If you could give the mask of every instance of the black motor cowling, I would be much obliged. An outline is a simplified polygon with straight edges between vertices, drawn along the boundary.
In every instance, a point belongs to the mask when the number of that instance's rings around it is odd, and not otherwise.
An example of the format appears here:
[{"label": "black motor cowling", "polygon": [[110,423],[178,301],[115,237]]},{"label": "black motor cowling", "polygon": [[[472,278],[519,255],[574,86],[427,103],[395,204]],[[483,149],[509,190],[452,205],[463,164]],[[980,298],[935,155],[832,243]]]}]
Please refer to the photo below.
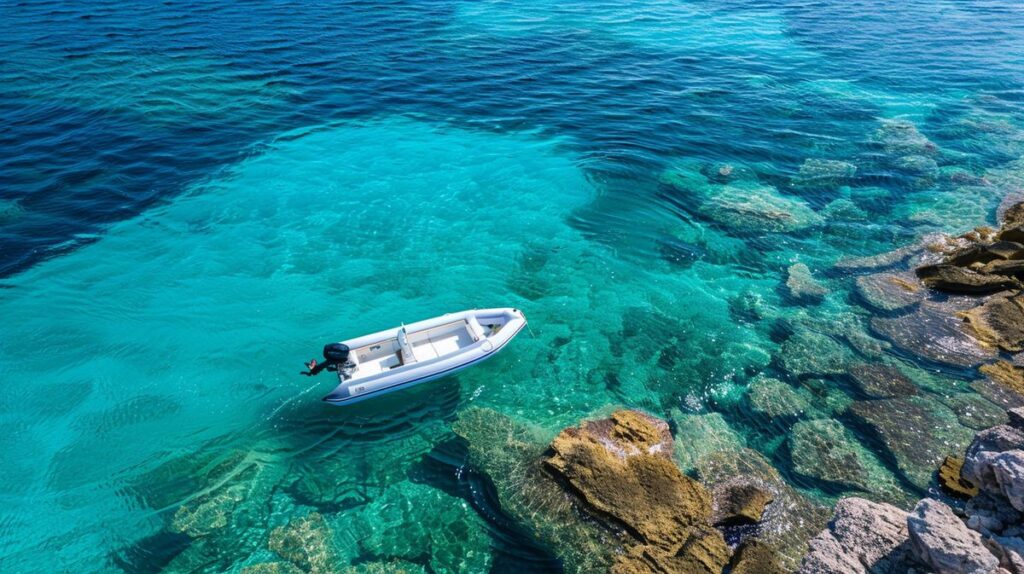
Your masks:
[{"label": "black motor cowling", "polygon": [[330,362],[345,363],[348,359],[350,350],[348,346],[342,343],[331,343],[324,346],[323,353],[325,359]]}]

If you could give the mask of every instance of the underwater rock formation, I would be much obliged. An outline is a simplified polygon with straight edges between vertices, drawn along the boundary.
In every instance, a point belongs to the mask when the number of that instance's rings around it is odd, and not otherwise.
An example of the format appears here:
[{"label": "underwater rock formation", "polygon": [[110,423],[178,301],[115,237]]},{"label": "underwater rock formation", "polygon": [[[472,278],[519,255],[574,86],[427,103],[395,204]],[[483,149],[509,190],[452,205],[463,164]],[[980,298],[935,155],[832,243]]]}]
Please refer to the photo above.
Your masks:
[{"label": "underwater rock formation", "polygon": [[992,381],[1010,391],[1015,395],[1020,396],[1024,396],[1024,369],[1006,361],[1000,360],[994,363],[986,364],[979,367],[979,371],[984,374]]},{"label": "underwater rock formation", "polygon": [[808,411],[810,407],[808,400],[795,389],[789,385],[777,379],[759,375],[748,386],[747,398],[752,411],[768,418],[789,417],[797,417]]},{"label": "underwater rock formation", "polygon": [[959,424],[954,413],[941,403],[921,396],[862,401],[854,402],[850,408],[851,415],[868,428],[894,459],[898,467],[909,481],[923,490],[928,488],[933,471],[947,455],[963,449],[971,440],[971,431]]},{"label": "underwater rock formation", "polygon": [[474,407],[462,411],[451,429],[468,443],[470,465],[487,476],[493,484],[502,510],[521,526],[525,533],[549,550],[562,561],[565,571],[570,574],[609,571],[616,556],[626,553],[618,536],[595,521],[582,521],[577,506],[543,466],[547,443],[539,433],[492,409]]},{"label": "underwater rock formation", "polygon": [[755,450],[745,448],[739,451],[717,451],[704,456],[698,461],[697,476],[702,483],[709,486],[715,491],[717,485],[732,481],[739,477],[772,496],[773,501],[766,506],[758,526],[757,539],[777,552],[779,562],[785,570],[794,569],[807,549],[807,542],[827,521],[828,509],[815,503],[789,485],[765,457]]},{"label": "underwater rock formation", "polygon": [[676,460],[684,472],[689,472],[696,468],[698,462],[702,457],[717,451],[738,452],[745,447],[744,438],[732,429],[720,413],[694,414],[685,414],[677,409],[672,409],[671,418],[676,430],[674,449]]},{"label": "underwater rock formation", "polygon": [[848,429],[838,421],[831,419],[818,419],[794,424],[790,438],[790,453],[794,470],[799,474],[846,487],[877,493],[894,501],[902,499],[899,487],[893,477],[875,455],[862,445]]},{"label": "underwater rock formation", "polygon": [[976,392],[969,392],[963,393],[957,392],[937,397],[938,399],[955,413],[960,424],[971,429],[980,430],[1006,422],[1005,410]]},{"label": "underwater rock formation", "polygon": [[837,187],[851,178],[856,174],[857,169],[856,165],[845,161],[813,158],[808,158],[803,162],[795,179],[795,185],[802,187],[811,187],[832,188]]},{"label": "underwater rock formation", "polygon": [[996,356],[996,352],[992,348],[982,345],[967,332],[962,320],[955,314],[971,306],[971,302],[953,301],[940,302],[924,301],[913,312],[893,318],[873,317],[870,323],[873,331],[884,337],[898,347],[918,356],[937,362],[963,367],[976,366]]},{"label": "underwater rock formation", "polygon": [[870,398],[892,398],[913,395],[917,394],[917,388],[910,379],[899,370],[891,366],[882,364],[865,364],[852,365],[849,370],[849,377],[855,387],[862,393]]},{"label": "underwater rock formation", "polygon": [[314,512],[302,518],[296,519],[283,526],[274,529],[270,534],[268,545],[271,550],[309,574],[326,574],[336,571],[339,561],[333,549],[332,532],[321,514]]},{"label": "underwater rock formation", "polygon": [[742,477],[736,477],[715,485],[712,494],[713,503],[712,522],[717,525],[751,524],[760,522],[766,507],[773,501],[773,495],[761,486],[757,481]]},{"label": "underwater rock formation", "polygon": [[857,292],[863,301],[875,309],[883,311],[895,311],[907,308],[920,302],[925,296],[924,291],[913,274],[908,272],[885,272],[857,277],[855,283]]},{"label": "underwater rock formation", "polygon": [[784,232],[791,232],[822,224],[823,219],[804,202],[795,198],[783,197],[774,187],[756,182],[738,182],[721,187],[708,196],[699,208],[701,213],[731,230],[743,233]]},{"label": "underwater rock formation", "polygon": [[828,288],[815,279],[812,275],[808,266],[802,263],[798,263],[788,267],[786,285],[791,296],[798,301],[807,302],[820,302],[829,292]]},{"label": "underwater rock formation", "polygon": [[610,417],[563,430],[551,444],[552,455],[546,459],[546,465],[572,488],[584,503],[586,509],[600,519],[610,520],[610,525],[622,525],[633,539],[626,544],[627,555],[617,557],[613,571],[627,572],[640,571],[720,572],[727,563],[730,554],[720,533],[710,526],[711,496],[701,484],[683,474],[671,460],[672,440],[667,423],[635,411],[617,411]]}]

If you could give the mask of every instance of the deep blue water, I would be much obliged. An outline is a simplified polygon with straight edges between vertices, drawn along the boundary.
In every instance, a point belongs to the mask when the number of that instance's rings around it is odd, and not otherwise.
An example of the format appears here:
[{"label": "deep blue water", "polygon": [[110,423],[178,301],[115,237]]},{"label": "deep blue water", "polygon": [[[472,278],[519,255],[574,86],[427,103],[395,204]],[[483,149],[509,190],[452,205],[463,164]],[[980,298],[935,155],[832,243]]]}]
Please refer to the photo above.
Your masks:
[{"label": "deep blue water", "polygon": [[[886,252],[931,231],[957,232],[990,222],[1002,197],[1024,188],[1024,169],[1011,163],[1024,155],[1024,5],[1011,1],[593,2],[427,0],[414,2],[0,2],[0,287],[3,452],[0,473],[8,509],[0,523],[0,560],[6,571],[229,570],[272,559],[266,532],[314,507],[329,518],[348,564],[396,558],[444,572],[556,568],[550,555],[504,517],[482,479],[464,471],[448,424],[471,403],[485,404],[551,432],[615,403],[658,413],[718,411],[808,494],[829,501],[836,490],[791,472],[784,443],[791,422],[751,420],[743,404],[746,385],[762,372],[794,384],[806,376],[785,362],[785,334],[777,322],[752,320],[735,303],[754,294],[771,316],[864,326],[873,313],[851,293],[850,278],[829,271],[837,258]],[[525,308],[537,333],[493,364],[396,401],[342,412],[318,405],[329,381],[296,380],[294,367],[324,340],[344,338],[447,311],[489,305]],[[175,512],[208,488],[199,479],[152,472],[169,460],[243,452],[264,471],[227,523],[233,543],[208,543],[200,565],[194,556],[206,537],[173,525]],[[781,287],[788,265],[804,262],[832,291],[821,305],[794,302]],[[795,213],[796,225],[778,230],[736,220],[735,203],[746,196]],[[807,159],[839,160],[856,166],[839,184],[806,183]],[[906,361],[947,378],[950,390],[965,391],[969,373]],[[311,496],[305,478],[342,484],[339,494]],[[427,558],[397,541],[431,538],[437,554]],[[892,125],[913,126],[912,143],[885,139]],[[882,455],[889,482],[911,492],[906,478]],[[725,165],[741,183],[721,186]],[[481,531],[467,539],[457,525]],[[885,360],[908,359],[887,348]]]}]

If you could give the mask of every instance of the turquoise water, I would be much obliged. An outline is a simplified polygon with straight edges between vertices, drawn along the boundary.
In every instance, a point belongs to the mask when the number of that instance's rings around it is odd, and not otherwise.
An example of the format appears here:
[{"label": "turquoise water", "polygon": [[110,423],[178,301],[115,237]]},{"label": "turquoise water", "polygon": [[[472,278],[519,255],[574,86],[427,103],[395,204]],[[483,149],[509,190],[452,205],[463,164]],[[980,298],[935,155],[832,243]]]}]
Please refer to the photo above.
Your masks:
[{"label": "turquoise water", "polygon": [[[325,519],[331,564],[401,563],[430,572],[560,571],[555,554],[505,517],[484,477],[472,471],[450,424],[470,406],[491,407],[549,436],[584,417],[626,405],[672,419],[677,437],[690,436],[696,416],[716,413],[806,496],[826,504],[850,492],[899,503],[927,489],[913,469],[845,410],[859,395],[845,375],[851,365],[882,362],[902,369],[947,424],[933,439],[954,453],[971,431],[969,414],[994,409],[968,386],[974,370],[917,359],[870,329],[871,318],[900,313],[877,311],[854,292],[855,272],[832,267],[838,259],[886,252],[933,231],[959,232],[991,221],[1002,198],[1024,184],[1024,33],[1020,8],[1012,2],[776,5],[744,2],[512,3],[444,1],[421,3],[262,3],[244,8],[213,1],[192,7],[36,4],[0,6],[0,27],[12,46],[0,58],[0,108],[9,120],[0,137],[0,375],[1,484],[0,565],[4,571],[231,571],[280,559],[271,548],[274,529],[317,510]],[[329,342],[468,307],[521,307],[532,324],[496,359],[451,378],[344,409],[320,403],[332,380],[300,378],[301,364]],[[838,419],[870,468],[860,489],[814,477],[791,457],[796,424]],[[787,267],[802,262],[828,293],[800,301],[786,288]]]}]

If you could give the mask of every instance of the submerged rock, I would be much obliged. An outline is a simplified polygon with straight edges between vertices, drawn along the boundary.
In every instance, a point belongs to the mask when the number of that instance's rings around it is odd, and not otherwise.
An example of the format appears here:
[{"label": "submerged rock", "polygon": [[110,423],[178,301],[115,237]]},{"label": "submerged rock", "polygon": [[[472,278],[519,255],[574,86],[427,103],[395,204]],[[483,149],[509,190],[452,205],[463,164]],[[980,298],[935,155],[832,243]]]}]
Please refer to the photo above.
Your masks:
[{"label": "submerged rock", "polygon": [[910,155],[922,155],[929,156],[935,154],[938,150],[937,146],[918,130],[912,122],[904,120],[883,120],[881,125],[874,134],[874,139],[882,148],[885,153],[898,157]]},{"label": "submerged rock", "polygon": [[925,293],[914,275],[908,272],[898,273],[879,273],[857,277],[855,284],[858,295],[870,306],[881,311],[894,311],[907,308],[920,302],[925,297]]},{"label": "submerged rock", "polygon": [[914,312],[894,318],[874,317],[871,321],[871,326],[874,331],[904,350],[933,361],[964,367],[975,366],[993,357],[997,354],[993,349],[980,345],[977,340],[966,332],[962,321],[954,314],[962,309],[962,304],[958,302],[937,303],[929,301],[923,301]]},{"label": "submerged rock", "polygon": [[908,572],[914,561],[910,552],[906,513],[891,505],[874,503],[860,498],[844,498],[837,503],[833,517],[828,526],[809,542],[810,551],[803,559],[799,569],[799,574],[903,574]]},{"label": "submerged rock", "polygon": [[820,302],[829,292],[828,288],[813,278],[807,265],[802,263],[798,263],[788,267],[788,274],[786,285],[789,290],[791,296],[798,301],[811,302]]},{"label": "submerged rock", "polygon": [[941,574],[983,574],[994,572],[999,565],[999,560],[986,547],[980,534],[968,528],[953,512],[948,506],[939,501],[931,499],[922,499],[910,514],[907,521],[912,551],[917,559]]},{"label": "submerged rock", "polygon": [[769,418],[788,417],[797,417],[808,411],[810,407],[808,400],[804,397],[794,388],[780,380],[760,375],[749,384],[747,397],[752,410],[756,413]]},{"label": "submerged rock", "polygon": [[800,167],[795,183],[799,186],[810,187],[824,187],[831,188],[836,187],[853,177],[857,171],[857,167],[851,163],[843,161],[814,158],[807,158]]},{"label": "submerged rock", "polygon": [[767,505],[773,501],[773,495],[757,481],[742,477],[736,477],[717,484],[712,491],[713,507],[712,522],[717,525],[753,524],[760,521]]},{"label": "submerged rock", "polygon": [[777,357],[784,369],[793,375],[798,377],[806,375],[836,375],[844,372],[852,357],[850,351],[829,335],[801,328],[786,340],[782,345]]},{"label": "submerged rock", "polygon": [[892,398],[906,396],[911,396],[917,394],[917,388],[906,375],[894,367],[887,365],[886,364],[860,364],[853,366],[849,369],[850,380],[859,391],[870,398]]},{"label": "submerged rock", "polygon": [[790,454],[794,469],[799,474],[846,487],[871,492],[897,502],[904,498],[894,478],[874,454],[864,447],[846,427],[836,420],[828,419],[798,422],[793,427],[790,439]]},{"label": "submerged rock", "polygon": [[670,415],[676,431],[674,446],[675,457],[683,471],[688,472],[696,468],[698,461],[704,456],[717,451],[738,452],[745,447],[744,439],[734,431],[720,413],[694,414],[684,414],[675,408]]},{"label": "submerged rock", "polygon": [[510,418],[491,409],[474,407],[462,411],[452,427],[454,432],[468,442],[470,465],[486,475],[494,485],[501,508],[530,536],[546,547],[561,560],[567,574],[610,571],[616,556],[624,555],[626,551],[618,536],[595,521],[581,520],[579,511],[573,501],[542,466],[547,444],[532,428],[517,423]]},{"label": "submerged rock", "polygon": [[778,232],[790,232],[821,224],[823,219],[804,202],[795,198],[788,198],[779,194],[774,187],[755,182],[737,182],[729,185],[719,186],[708,195],[700,208],[701,213],[733,231],[745,233]]},{"label": "submerged rock", "polygon": [[349,527],[357,533],[360,558],[372,557],[379,561],[423,562],[429,566],[430,571],[470,574],[489,571],[491,567],[490,542],[485,522],[463,500],[426,485],[404,481],[390,486],[377,498],[363,508]]},{"label": "submerged rock", "polygon": [[919,396],[854,402],[849,411],[859,422],[865,425],[886,449],[908,480],[923,490],[928,488],[933,471],[948,454],[959,451],[971,441],[971,431],[958,423],[954,414],[942,404]]},{"label": "submerged rock", "polygon": [[729,552],[720,534],[710,527],[711,496],[701,484],[683,475],[670,458],[672,440],[666,422],[635,411],[617,411],[608,419],[587,422],[580,426],[563,430],[551,444],[552,455],[546,460],[546,465],[567,483],[597,518],[611,517],[615,525],[623,524],[635,540],[627,545],[638,548],[627,552],[627,557],[620,557],[617,565],[620,570],[639,567],[638,561],[648,563],[656,569],[692,572],[720,572],[728,560]]},{"label": "submerged rock", "polygon": [[697,474],[700,480],[714,489],[717,485],[742,477],[773,497],[773,502],[766,506],[758,527],[758,539],[778,551],[780,563],[787,570],[794,569],[806,550],[808,540],[827,522],[828,510],[816,504],[794,489],[783,479],[778,472],[759,452],[749,449],[738,451],[718,451],[702,457],[698,463]]},{"label": "submerged rock", "polygon": [[976,393],[971,392],[967,393],[952,393],[938,398],[955,413],[959,422],[969,428],[980,430],[1006,422],[1006,415],[1004,410],[984,397]]},{"label": "submerged rock", "polygon": [[286,525],[275,529],[271,532],[268,545],[271,550],[309,574],[326,574],[336,570],[338,563],[338,558],[334,550],[331,530],[320,513],[314,512],[304,517],[291,521]]}]

